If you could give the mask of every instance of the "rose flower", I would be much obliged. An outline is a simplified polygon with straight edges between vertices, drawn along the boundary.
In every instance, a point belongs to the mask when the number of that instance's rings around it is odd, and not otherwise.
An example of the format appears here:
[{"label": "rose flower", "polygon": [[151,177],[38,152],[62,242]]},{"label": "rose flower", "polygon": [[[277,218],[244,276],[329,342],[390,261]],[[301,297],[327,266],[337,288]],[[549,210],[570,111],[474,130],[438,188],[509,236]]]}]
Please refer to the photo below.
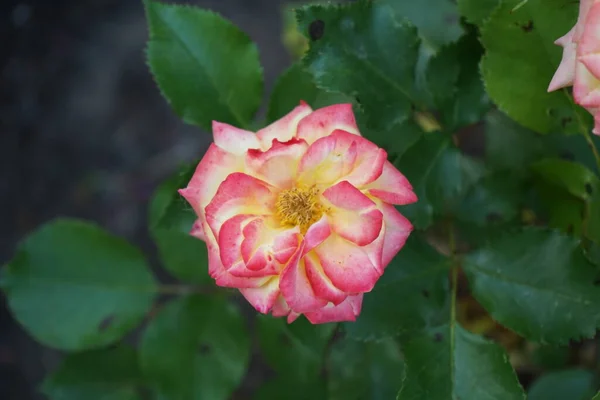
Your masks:
[{"label": "rose flower", "polygon": [[564,87],[573,86],[573,96],[576,103],[582,106],[594,116],[595,124],[593,134],[600,134],[600,0],[581,0],[577,22],[569,32],[562,37],[556,40],[555,44],[559,45],[564,48],[561,62],[549,86],[548,91],[553,91]]},{"label": "rose flower", "polygon": [[237,288],[258,312],[287,317],[289,323],[303,313],[311,323],[354,321],[360,312],[364,293],[371,291],[386,267],[404,244],[413,226],[394,206],[416,202],[417,198],[406,178],[388,161],[386,152],[360,135],[350,104],[338,104],[314,111],[303,102],[286,116],[255,133],[218,122],[213,122],[214,141],[199,164],[188,186],[180,192],[191,205],[198,217],[191,234],[207,242],[209,273],[219,286]]}]

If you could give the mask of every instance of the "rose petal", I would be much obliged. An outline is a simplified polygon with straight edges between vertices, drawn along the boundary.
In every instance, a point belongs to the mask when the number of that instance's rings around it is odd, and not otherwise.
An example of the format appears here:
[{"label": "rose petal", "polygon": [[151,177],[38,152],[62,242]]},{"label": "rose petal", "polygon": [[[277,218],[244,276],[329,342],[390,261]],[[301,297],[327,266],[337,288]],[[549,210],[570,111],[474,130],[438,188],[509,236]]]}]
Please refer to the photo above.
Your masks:
[{"label": "rose petal", "polygon": [[304,250],[302,255],[307,253],[322,243],[331,233],[329,221],[327,215],[323,215],[320,220],[310,226],[304,236]]},{"label": "rose petal", "polygon": [[384,224],[383,252],[382,255],[382,267],[385,268],[397,254],[404,245],[408,237],[412,231],[413,227],[409,220],[404,217],[394,206],[382,202],[379,207],[383,214]]},{"label": "rose petal", "polygon": [[225,269],[222,263],[218,248],[215,244],[207,242],[209,270],[209,275],[214,279],[217,285],[223,287],[246,288],[259,287],[265,284],[271,277],[266,277],[244,278],[234,276]]},{"label": "rose petal", "polygon": [[317,297],[337,305],[344,301],[348,294],[342,291],[333,285],[330,279],[326,275],[316,255],[309,253],[304,258],[307,277],[314,292]]},{"label": "rose petal", "polygon": [[576,69],[576,75],[573,88],[573,95],[576,102],[584,107],[596,107],[600,106],[600,80],[595,77],[587,68],[583,63],[578,63]]},{"label": "rose petal", "polygon": [[296,320],[300,314],[291,311],[285,300],[283,296],[279,295],[274,304],[272,310],[272,316],[277,317],[287,316],[287,320],[288,324]]},{"label": "rose petal", "polygon": [[316,110],[298,122],[297,133],[297,137],[304,139],[310,144],[321,138],[325,137],[331,134],[334,130],[339,129],[349,132],[353,134],[360,135],[355,119],[351,104],[337,104]]},{"label": "rose petal", "polygon": [[378,178],[381,174],[387,156],[386,152],[360,136],[340,130],[336,130],[330,135],[319,139],[310,146],[302,158],[298,170],[298,181],[305,186],[328,184],[332,184],[341,179],[349,181],[356,187],[360,187]]},{"label": "rose petal", "polygon": [[325,307],[317,311],[313,312],[305,313],[306,318],[313,324],[319,324],[333,322],[355,321],[361,311],[363,296],[362,294],[352,296],[348,296],[346,300],[340,304],[336,306],[329,304]]},{"label": "rose petal", "polygon": [[215,237],[218,237],[219,231],[222,224],[231,217],[242,214],[255,215],[267,215],[271,214],[275,206],[275,195],[272,187],[266,183],[258,179],[242,173],[232,173],[221,184],[217,192],[209,204],[205,208],[206,219]]},{"label": "rose petal", "polygon": [[334,231],[344,238],[362,246],[366,245],[374,241],[378,237],[382,227],[383,221],[382,213],[376,208],[376,204],[359,190],[347,181],[343,181],[323,191],[323,197],[328,200],[332,207],[329,207],[327,213]]},{"label": "rose petal", "polygon": [[404,205],[416,202],[418,200],[416,195],[413,191],[412,186],[403,174],[398,171],[387,159],[384,164],[381,176],[376,180],[363,188],[365,190],[371,195],[391,204]]},{"label": "rose petal", "polygon": [[280,279],[280,286],[281,292],[288,305],[294,312],[301,313],[317,310],[327,304],[326,300],[317,298],[310,283],[306,274],[305,263],[300,257],[302,250],[302,246],[292,258],[281,274]]},{"label": "rose petal", "polygon": [[196,219],[190,231],[190,235],[195,237],[203,241],[206,241],[206,236],[204,232],[203,223],[201,219]]},{"label": "rose petal", "polygon": [[257,150],[249,150],[246,156],[246,161],[249,168],[261,177],[271,184],[281,189],[287,189],[291,187],[294,182],[299,162],[309,145],[303,140],[295,138],[283,143],[274,139],[271,147],[267,151]]},{"label": "rose petal", "polygon": [[256,149],[260,147],[260,142],[256,135],[252,132],[240,129],[224,123],[213,121],[212,125],[214,142],[218,147],[232,154],[241,155],[245,154],[248,149]]},{"label": "rose petal", "polygon": [[561,62],[550,83],[548,88],[548,92],[572,85],[574,80],[576,64],[576,54],[577,44],[573,42],[573,37],[575,30],[574,26],[567,34],[555,41],[554,43],[563,47],[563,53]]},{"label": "rose petal", "polygon": [[271,311],[277,299],[280,295],[279,286],[279,277],[273,277],[263,285],[256,288],[244,288],[240,289],[241,293],[258,312],[265,314]]},{"label": "rose petal", "polygon": [[381,260],[382,252],[382,240],[375,241],[371,244],[366,246],[360,247],[337,235],[332,235],[314,250],[318,257],[325,273],[334,285],[341,290],[348,293],[361,293],[371,291],[382,272]]},{"label": "rose petal", "polygon": [[254,251],[251,257],[244,257],[243,251],[245,238],[246,229],[249,224],[261,223],[261,219],[251,215],[236,215],[225,222],[221,227],[218,241],[221,259],[224,267],[231,275],[238,277],[260,277],[276,275],[280,272],[282,266],[274,258],[270,252],[269,246],[271,242],[265,240],[263,251]]},{"label": "rose petal", "polygon": [[292,139],[296,134],[299,121],[303,118],[312,113],[312,108],[302,101],[301,104],[293,109],[290,113],[266,127],[258,131],[256,134],[261,143],[261,148],[265,150],[271,147],[273,139],[275,139],[281,142],[286,142]]},{"label": "rose petal", "polygon": [[221,149],[214,144],[211,144],[198,166],[186,188],[178,191],[189,203],[200,218],[204,218],[204,209],[216,193],[220,185],[227,177],[231,173],[244,170],[244,158],[229,153]]}]

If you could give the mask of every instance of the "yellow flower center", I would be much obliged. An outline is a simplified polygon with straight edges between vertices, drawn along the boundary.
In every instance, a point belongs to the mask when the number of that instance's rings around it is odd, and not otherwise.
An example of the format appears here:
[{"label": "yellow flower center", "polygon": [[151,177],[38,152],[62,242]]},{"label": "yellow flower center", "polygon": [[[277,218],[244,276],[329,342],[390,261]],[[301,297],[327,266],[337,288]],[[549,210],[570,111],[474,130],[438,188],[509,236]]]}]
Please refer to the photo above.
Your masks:
[{"label": "yellow flower center", "polygon": [[306,233],[308,227],[320,219],[323,213],[322,208],[318,200],[318,195],[319,191],[314,186],[308,189],[294,188],[282,191],[279,195],[276,204],[277,215],[283,225],[299,226],[302,233]]}]

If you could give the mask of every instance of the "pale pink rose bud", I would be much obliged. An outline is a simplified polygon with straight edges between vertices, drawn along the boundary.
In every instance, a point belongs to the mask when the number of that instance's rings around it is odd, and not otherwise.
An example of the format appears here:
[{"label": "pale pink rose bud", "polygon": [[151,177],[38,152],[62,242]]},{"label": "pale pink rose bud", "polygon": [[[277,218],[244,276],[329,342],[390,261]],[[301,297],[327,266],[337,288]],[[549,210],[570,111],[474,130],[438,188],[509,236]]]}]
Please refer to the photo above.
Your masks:
[{"label": "pale pink rose bud", "polygon": [[412,229],[412,224],[393,206],[414,203],[417,198],[406,178],[388,161],[386,152],[360,135],[350,104],[333,105],[314,111],[303,102],[286,116],[255,133],[217,122],[213,123],[214,141],[199,164],[187,188],[179,190],[194,209],[199,218],[190,233],[206,242],[209,254],[209,272],[219,286],[238,288],[242,294],[259,312],[286,317],[290,323],[303,313],[311,323],[354,321],[360,312],[364,293],[371,291],[386,267],[404,244]]},{"label": "pale pink rose bud", "polygon": [[582,106],[594,116],[595,121],[594,134],[600,134],[600,0],[581,0],[578,18],[574,27],[564,36],[559,39],[554,43],[564,48],[561,62],[547,90],[552,91],[573,85],[573,96],[576,103]]}]

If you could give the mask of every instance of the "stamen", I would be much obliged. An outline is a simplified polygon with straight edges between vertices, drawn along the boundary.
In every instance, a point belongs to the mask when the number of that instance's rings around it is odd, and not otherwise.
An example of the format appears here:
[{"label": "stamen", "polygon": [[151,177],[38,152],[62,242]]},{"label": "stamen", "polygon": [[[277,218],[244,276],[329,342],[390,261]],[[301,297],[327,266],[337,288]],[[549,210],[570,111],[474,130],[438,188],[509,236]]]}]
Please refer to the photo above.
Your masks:
[{"label": "stamen", "polygon": [[314,186],[308,189],[292,188],[281,192],[276,203],[277,215],[283,225],[296,226],[300,226],[301,232],[306,233],[307,229],[321,217],[322,211],[321,206],[318,201],[318,195],[319,191]]}]

